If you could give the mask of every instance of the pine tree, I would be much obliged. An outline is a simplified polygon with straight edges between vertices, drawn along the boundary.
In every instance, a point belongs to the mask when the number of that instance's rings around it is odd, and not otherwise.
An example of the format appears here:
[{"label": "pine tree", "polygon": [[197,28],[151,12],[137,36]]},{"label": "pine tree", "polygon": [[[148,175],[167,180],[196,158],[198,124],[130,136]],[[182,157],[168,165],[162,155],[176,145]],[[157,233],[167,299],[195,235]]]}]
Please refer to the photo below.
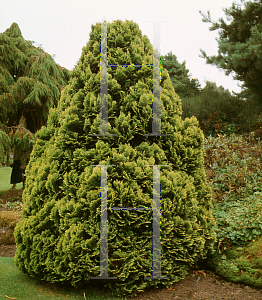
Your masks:
[{"label": "pine tree", "polygon": [[[101,211],[100,188],[102,167],[96,165],[109,165],[107,172],[107,207],[152,207],[153,199],[153,167],[148,165],[169,165],[161,169],[161,277],[169,277],[169,280],[145,280],[144,277],[151,277],[152,259],[152,211],[130,210],[108,210],[108,276],[118,278],[106,281],[105,286],[110,288],[115,295],[131,295],[143,291],[148,287],[170,286],[185,276],[188,267],[212,253],[215,240],[211,190],[207,185],[204,168],[203,135],[195,117],[182,121],[181,101],[172,86],[167,70],[163,69],[161,75],[161,133],[170,136],[145,136],[152,132],[152,96],[153,68],[145,65],[153,64],[153,48],[148,38],[142,34],[137,24],[132,21],[118,20],[107,25],[108,33],[108,64],[143,64],[143,67],[108,67],[108,132],[117,136],[93,136],[100,133],[100,56],[101,24],[92,25],[89,41],[83,50],[80,60],[72,72],[72,79],[63,91],[57,107],[50,110],[47,126],[41,128],[36,134],[37,138],[26,173],[27,183],[23,195],[24,204],[22,218],[14,230],[17,247],[15,263],[24,272],[43,280],[54,282],[66,282],[78,288],[97,282],[90,277],[98,277],[100,273],[100,240],[103,236],[100,231]],[[97,280],[100,287],[102,280]]]},{"label": "pine tree", "polygon": [[194,95],[199,94],[201,85],[197,79],[190,78],[189,71],[186,67],[186,63],[185,60],[182,64],[178,62],[177,58],[171,51],[166,55],[161,57],[161,62],[163,67],[168,70],[169,76],[175,91],[182,99],[185,97],[196,96]]},{"label": "pine tree", "polygon": [[209,31],[219,30],[218,47],[218,54],[213,56],[208,56],[205,51],[201,50],[202,57],[206,59],[206,63],[215,65],[219,68],[225,70],[226,75],[233,73],[234,78],[243,82],[242,86],[243,90],[240,96],[259,98],[261,103],[262,84],[261,86],[262,74],[262,5],[262,0],[246,1],[241,0],[240,4],[233,3],[231,8],[224,9],[227,19],[230,23],[221,18],[216,22],[211,20],[210,11],[205,15],[201,12],[200,12],[203,17],[203,22],[213,23]]}]

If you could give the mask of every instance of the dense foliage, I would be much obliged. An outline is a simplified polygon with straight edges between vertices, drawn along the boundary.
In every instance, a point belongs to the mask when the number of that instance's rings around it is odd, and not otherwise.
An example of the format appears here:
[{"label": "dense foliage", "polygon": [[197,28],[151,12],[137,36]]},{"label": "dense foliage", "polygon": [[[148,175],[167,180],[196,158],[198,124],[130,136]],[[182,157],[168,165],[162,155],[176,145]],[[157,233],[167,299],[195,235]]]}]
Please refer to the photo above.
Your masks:
[{"label": "dense foliage", "polygon": [[14,150],[14,159],[19,159],[22,166],[23,165],[27,165],[29,161],[30,157],[30,154],[36,141],[35,135],[30,132],[30,131],[25,128],[27,128],[27,124],[25,118],[22,116],[17,127],[18,128],[12,128],[11,132],[10,133],[11,138],[12,146]]},{"label": "dense foliage", "polygon": [[[62,90],[67,83],[69,78],[69,72],[65,69],[56,64],[52,57],[39,47],[35,47],[33,42],[25,40],[22,36],[19,26],[14,22],[10,28],[0,34],[0,134],[0,165],[6,163],[7,157],[15,146],[20,155],[21,161],[28,161],[30,152],[35,141],[33,134],[43,126],[47,121],[49,109],[57,105]],[[16,129],[21,119],[26,119],[27,127]],[[19,127],[23,126],[20,123]]]},{"label": "dense foliage", "polygon": [[259,98],[261,103],[261,97],[262,87],[261,83],[262,77],[262,25],[261,21],[262,9],[262,1],[260,0],[247,1],[241,0],[241,4],[233,3],[231,8],[224,9],[228,23],[222,18],[215,22],[211,20],[210,13],[209,11],[206,16],[202,12],[203,21],[211,23],[210,31],[219,30],[218,47],[218,54],[213,56],[207,56],[206,51],[201,50],[203,56],[208,64],[212,64],[226,71],[226,74],[233,72],[234,78],[243,82],[243,92],[242,96],[248,98]]},{"label": "dense foliage", "polygon": [[[167,70],[163,69],[161,76],[161,132],[170,136],[144,136],[152,132],[152,93],[153,71],[152,67],[117,67],[108,68],[108,108],[109,132],[117,136],[91,136],[100,132],[100,76],[99,72],[100,56],[101,24],[92,25],[89,41],[83,51],[80,60],[73,71],[71,80],[63,91],[57,109],[51,109],[47,125],[37,133],[37,140],[26,172],[27,183],[23,196],[24,203],[23,216],[16,228],[15,233],[17,248],[15,259],[16,265],[25,272],[42,280],[54,282],[68,282],[75,287],[83,285],[100,274],[100,236],[101,206],[100,193],[101,167],[92,165],[115,165],[108,168],[107,179],[108,207],[152,207],[153,189],[153,168],[145,165],[170,165],[161,169],[161,276],[171,278],[167,280],[143,280],[151,276],[152,258],[152,211],[108,211],[108,222],[109,276],[117,277],[117,280],[107,280],[106,285],[117,295],[128,295],[145,290],[146,287],[170,286],[185,276],[188,266],[204,258],[213,251],[214,239],[211,190],[207,187],[204,167],[203,134],[195,117],[182,121],[181,101],[172,86]],[[153,47],[134,22],[119,20],[108,25],[108,64],[153,64]]]},{"label": "dense foliage", "polygon": [[230,111],[229,118],[235,117],[231,111],[232,109],[231,104],[234,99],[229,91],[224,89],[222,86],[217,87],[215,82],[206,81],[205,87],[196,95],[185,97],[182,100],[183,113],[182,116],[184,118],[194,116],[198,119],[200,123],[204,120],[208,119],[210,114],[221,111],[222,112]]},{"label": "dense foliage", "polygon": [[261,142],[257,143],[260,138],[253,138],[253,145],[242,136],[231,135],[231,136],[208,137],[205,142],[207,179],[214,193],[214,215],[217,221],[216,226],[219,248],[226,248],[232,245],[242,245],[261,235],[262,235],[262,226],[261,209],[262,200],[261,195],[262,181],[261,172],[262,168],[261,157]]},{"label": "dense foliage", "polygon": [[7,161],[7,155],[6,155],[11,149],[11,141],[9,135],[5,132],[1,130],[0,131],[0,164],[5,164]]},{"label": "dense foliage", "polygon": [[22,116],[19,121],[19,124],[16,126],[8,127],[1,124],[0,129],[0,138],[1,136],[0,143],[0,165],[9,165],[9,154],[12,153],[14,154],[14,160],[20,160],[21,165],[26,165],[29,161],[31,152],[36,141],[35,135],[27,129],[26,119]]},{"label": "dense foliage", "polygon": [[213,268],[216,273],[228,280],[235,283],[239,283],[258,288],[262,288],[262,261],[261,257],[262,237],[262,220],[261,216],[262,206],[262,176],[261,178],[262,164],[261,156],[262,150],[262,130],[258,130],[242,136],[233,134],[228,136],[209,137],[205,139],[204,147],[206,152],[205,167],[208,183],[213,191],[214,206],[213,210],[216,223],[215,229],[217,236],[217,241],[215,245],[216,253],[208,259],[209,266]]},{"label": "dense foliage", "polygon": [[28,127],[31,132],[35,133],[41,126],[46,124],[48,113],[50,108],[56,106],[62,89],[67,83],[69,78],[69,74],[67,70],[56,64],[52,57],[39,47],[33,46],[33,42],[25,40],[22,36],[19,26],[14,22],[10,28],[0,34],[0,122],[7,126],[17,125],[22,115],[26,118]]}]

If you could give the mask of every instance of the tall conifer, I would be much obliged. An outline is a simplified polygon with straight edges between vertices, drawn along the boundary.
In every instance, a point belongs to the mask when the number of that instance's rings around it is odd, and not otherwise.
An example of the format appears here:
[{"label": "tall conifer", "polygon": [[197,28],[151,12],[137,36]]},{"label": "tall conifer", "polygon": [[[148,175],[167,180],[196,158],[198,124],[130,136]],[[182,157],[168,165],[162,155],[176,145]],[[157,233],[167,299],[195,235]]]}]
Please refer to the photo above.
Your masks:
[{"label": "tall conifer", "polygon": [[[17,23],[13,23],[6,31],[0,34],[0,128],[1,132],[0,145],[0,165],[6,161],[6,156],[11,149],[10,147],[15,145],[24,149],[31,149],[31,143],[34,139],[32,135],[44,125],[46,125],[49,109],[57,105],[62,90],[69,80],[69,71],[55,63],[54,59],[40,47],[35,47],[33,42],[25,40]],[[26,119],[27,127],[26,131],[20,128],[17,133],[12,132],[18,130],[15,128],[19,123],[21,117]],[[7,143],[8,139],[6,133],[13,139]],[[31,153],[27,152],[27,156]]]},{"label": "tall conifer", "polygon": [[224,9],[227,21],[221,18],[216,22],[211,20],[210,12],[208,11],[206,15],[200,12],[203,17],[203,22],[211,23],[210,31],[218,30],[219,36],[217,40],[218,44],[218,55],[208,56],[205,51],[201,50],[202,56],[208,64],[212,64],[225,71],[226,75],[233,73],[234,78],[243,82],[242,86],[243,90],[239,95],[244,98],[256,99],[261,103],[261,99],[262,87],[261,83],[262,79],[262,0],[254,0],[250,1],[240,0],[238,4],[234,2],[231,7]]},{"label": "tall conifer", "polygon": [[34,133],[46,124],[49,108],[56,106],[62,89],[67,83],[69,78],[69,74],[67,70],[56,64],[53,58],[40,47],[35,47],[33,42],[25,40],[17,23],[13,23],[10,28],[0,34],[0,122],[7,126],[18,125],[22,115],[26,118],[28,129]]},{"label": "tall conifer", "polygon": [[185,60],[182,64],[178,62],[176,55],[172,54],[172,51],[166,55],[161,57],[162,66],[168,71],[169,75],[171,81],[175,91],[182,99],[185,97],[196,96],[194,95],[199,94],[201,86],[198,80],[196,79],[190,78],[189,71],[186,67],[186,63]]}]

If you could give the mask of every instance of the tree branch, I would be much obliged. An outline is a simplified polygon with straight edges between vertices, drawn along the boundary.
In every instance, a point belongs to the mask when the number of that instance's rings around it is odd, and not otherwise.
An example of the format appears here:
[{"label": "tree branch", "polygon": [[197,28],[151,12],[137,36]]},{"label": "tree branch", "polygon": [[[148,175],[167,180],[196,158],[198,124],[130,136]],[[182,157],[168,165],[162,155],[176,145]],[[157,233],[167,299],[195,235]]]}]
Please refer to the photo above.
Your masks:
[{"label": "tree branch", "polygon": [[27,131],[34,136],[35,136],[31,131],[23,127],[17,126],[13,126],[9,127],[1,123],[0,124],[0,128],[2,131],[4,127],[4,131],[7,132],[6,128],[7,129],[16,129],[14,130],[22,129],[26,131]]}]

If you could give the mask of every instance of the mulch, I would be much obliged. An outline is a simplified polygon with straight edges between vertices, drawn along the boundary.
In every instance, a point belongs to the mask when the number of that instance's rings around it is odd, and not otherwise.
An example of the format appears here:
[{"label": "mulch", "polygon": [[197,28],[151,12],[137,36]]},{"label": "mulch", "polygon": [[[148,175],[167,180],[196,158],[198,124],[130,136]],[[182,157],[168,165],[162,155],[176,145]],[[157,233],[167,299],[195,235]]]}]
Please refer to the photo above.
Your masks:
[{"label": "mulch", "polygon": [[[6,204],[11,198],[13,202],[15,200],[16,200],[20,199],[18,200],[22,199],[22,197],[23,189],[19,189],[11,190],[11,189],[5,192],[0,195],[1,201],[2,204]],[[9,210],[6,208],[0,207],[1,210]]]},{"label": "mulch", "polygon": [[0,257],[14,257],[15,255],[16,249],[16,245],[0,245]]}]

